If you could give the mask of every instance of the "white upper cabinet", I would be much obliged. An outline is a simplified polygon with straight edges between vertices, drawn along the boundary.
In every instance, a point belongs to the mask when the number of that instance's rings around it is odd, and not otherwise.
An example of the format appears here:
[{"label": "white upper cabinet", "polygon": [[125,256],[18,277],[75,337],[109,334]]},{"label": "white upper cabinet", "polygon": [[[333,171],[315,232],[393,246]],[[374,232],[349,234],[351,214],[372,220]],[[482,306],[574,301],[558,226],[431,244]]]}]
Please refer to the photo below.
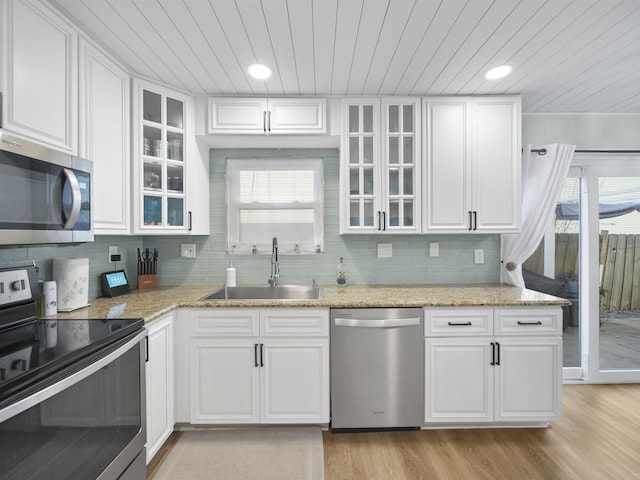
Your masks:
[{"label": "white upper cabinet", "polygon": [[521,191],[520,187],[521,165],[520,97],[498,97],[442,97],[424,98],[423,103],[426,134],[424,153],[425,157],[424,206],[424,233],[516,233],[520,227]]},{"label": "white upper cabinet", "polygon": [[130,213],[131,186],[130,177],[130,101],[129,88],[130,80],[128,74],[94,47],[81,39],[80,44],[80,82],[79,155],[93,161],[94,223],[95,234],[129,234],[131,230]]},{"label": "white upper cabinet", "polygon": [[[193,133],[193,115],[192,100],[190,96],[134,78],[133,85],[133,128],[132,132],[133,154],[133,233],[152,235],[169,234],[209,234],[208,212],[209,205],[208,150],[199,148]],[[193,222],[196,218],[202,221]]]},{"label": "white upper cabinet", "polygon": [[347,98],[342,101],[342,135],[340,175],[341,233],[421,233],[421,194],[420,99],[414,98],[391,97],[382,99],[374,98]]},{"label": "white upper cabinet", "polygon": [[250,97],[246,98],[226,97],[209,98],[209,110],[208,133],[215,134],[326,134],[326,100],[322,98],[266,98]]},{"label": "white upper cabinet", "polygon": [[78,81],[78,57],[77,53],[78,37],[72,26],[42,3],[29,0],[16,1],[6,0],[2,3],[2,91],[3,95],[2,128],[66,152],[77,153]]}]

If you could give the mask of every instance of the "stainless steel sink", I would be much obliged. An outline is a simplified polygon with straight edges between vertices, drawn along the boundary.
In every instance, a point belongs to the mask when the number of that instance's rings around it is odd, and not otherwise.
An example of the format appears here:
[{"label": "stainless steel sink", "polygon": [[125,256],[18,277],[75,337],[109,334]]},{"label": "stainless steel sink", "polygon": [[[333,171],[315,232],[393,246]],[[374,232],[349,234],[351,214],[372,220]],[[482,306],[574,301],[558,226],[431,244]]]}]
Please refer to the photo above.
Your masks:
[{"label": "stainless steel sink", "polygon": [[224,287],[202,298],[201,300],[288,300],[292,301],[301,300],[318,300],[322,299],[322,287],[315,285],[278,285],[273,287],[269,286],[248,286]]}]

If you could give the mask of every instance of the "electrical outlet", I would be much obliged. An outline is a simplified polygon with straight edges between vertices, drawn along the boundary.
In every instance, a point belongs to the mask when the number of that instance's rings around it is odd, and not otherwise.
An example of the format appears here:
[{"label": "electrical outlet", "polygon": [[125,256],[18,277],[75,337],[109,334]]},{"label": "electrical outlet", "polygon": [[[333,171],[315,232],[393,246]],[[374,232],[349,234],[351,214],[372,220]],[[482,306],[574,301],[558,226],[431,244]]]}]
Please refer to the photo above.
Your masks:
[{"label": "electrical outlet", "polygon": [[475,249],[474,254],[474,263],[477,264],[484,264],[484,250],[482,249]]},{"label": "electrical outlet", "polygon": [[196,244],[181,244],[181,255],[179,255],[183,258],[196,258]]},{"label": "electrical outlet", "polygon": [[438,257],[439,255],[439,243],[430,243],[429,246],[429,256],[432,257]]},{"label": "electrical outlet", "polygon": [[113,263],[112,259],[111,261],[111,256],[114,255],[116,255],[118,252],[118,247],[116,246],[109,246],[108,249],[108,261],[109,263]]},{"label": "electrical outlet", "polygon": [[388,258],[392,257],[392,244],[388,243],[390,244],[378,244],[378,258]]}]

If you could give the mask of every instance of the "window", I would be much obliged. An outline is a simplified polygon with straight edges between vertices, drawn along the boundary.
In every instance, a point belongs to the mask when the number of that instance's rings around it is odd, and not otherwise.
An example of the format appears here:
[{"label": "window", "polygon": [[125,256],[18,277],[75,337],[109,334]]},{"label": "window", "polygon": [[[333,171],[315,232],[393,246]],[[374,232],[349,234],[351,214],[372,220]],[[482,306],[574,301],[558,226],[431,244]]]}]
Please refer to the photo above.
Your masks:
[{"label": "window", "polygon": [[277,236],[280,253],[320,253],[323,249],[323,163],[321,159],[294,158],[280,159],[258,158],[256,159],[227,159],[226,172],[227,204],[227,252],[232,253],[271,253],[272,239]]}]

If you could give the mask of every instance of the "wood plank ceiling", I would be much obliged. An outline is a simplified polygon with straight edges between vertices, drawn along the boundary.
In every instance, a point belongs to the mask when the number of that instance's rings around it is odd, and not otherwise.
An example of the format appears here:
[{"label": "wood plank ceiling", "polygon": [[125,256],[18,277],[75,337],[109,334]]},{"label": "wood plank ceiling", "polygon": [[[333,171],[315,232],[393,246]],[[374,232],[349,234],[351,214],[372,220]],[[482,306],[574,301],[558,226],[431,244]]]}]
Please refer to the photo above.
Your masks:
[{"label": "wood plank ceiling", "polygon": [[[130,72],[199,95],[258,95],[262,96],[303,95],[405,95],[522,94],[524,112],[585,112],[640,113],[640,2],[636,0],[273,0],[49,0],[57,8],[127,66]],[[274,73],[266,82],[249,78],[245,68],[256,61],[269,65]],[[486,81],[483,74],[491,67],[506,63],[514,66],[514,72],[503,80]]]}]

